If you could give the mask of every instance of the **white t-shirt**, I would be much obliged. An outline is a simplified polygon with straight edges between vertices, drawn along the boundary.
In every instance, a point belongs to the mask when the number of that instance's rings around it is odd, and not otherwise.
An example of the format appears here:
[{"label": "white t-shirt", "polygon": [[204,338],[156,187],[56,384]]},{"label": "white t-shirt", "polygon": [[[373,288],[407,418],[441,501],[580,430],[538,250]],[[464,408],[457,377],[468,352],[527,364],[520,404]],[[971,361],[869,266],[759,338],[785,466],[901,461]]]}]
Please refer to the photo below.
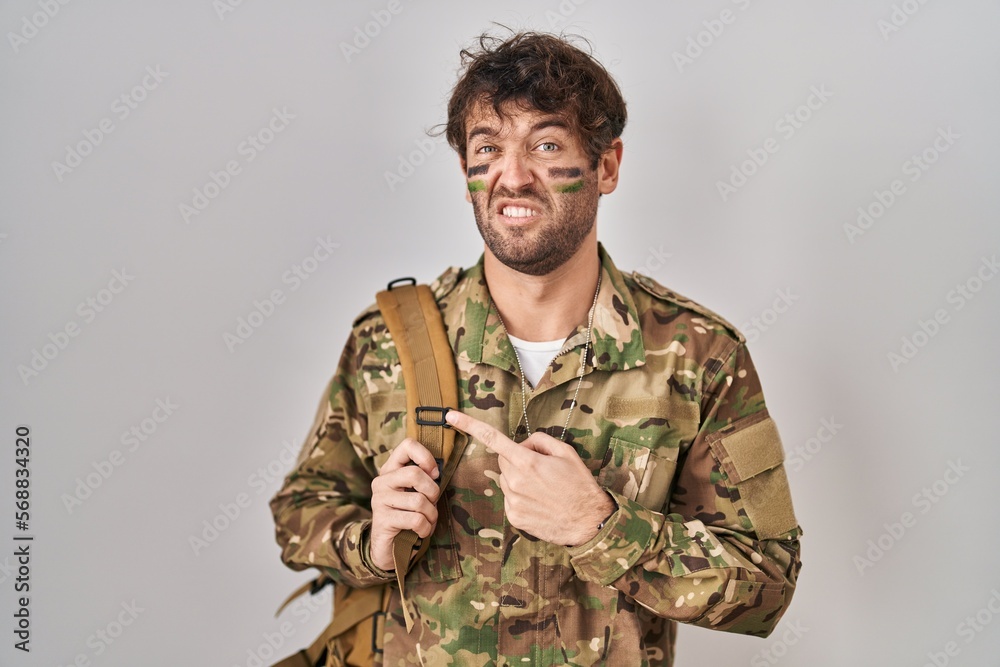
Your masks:
[{"label": "white t-shirt", "polygon": [[552,360],[561,349],[567,338],[550,341],[528,341],[514,337],[508,334],[508,337],[518,353],[524,376],[530,387],[534,388],[548,366]]}]

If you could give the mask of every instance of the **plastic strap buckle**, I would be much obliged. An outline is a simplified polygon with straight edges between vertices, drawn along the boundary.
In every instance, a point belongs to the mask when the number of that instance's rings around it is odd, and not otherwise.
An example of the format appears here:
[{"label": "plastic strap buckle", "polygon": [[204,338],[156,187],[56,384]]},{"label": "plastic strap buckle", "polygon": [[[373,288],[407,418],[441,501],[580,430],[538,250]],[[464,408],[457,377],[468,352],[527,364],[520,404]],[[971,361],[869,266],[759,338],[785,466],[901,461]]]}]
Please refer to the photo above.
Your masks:
[{"label": "plastic strap buckle", "polygon": [[[445,416],[452,408],[448,407],[430,406],[418,406],[415,408],[416,416],[416,423],[420,425],[442,426],[445,428],[453,428],[445,421]],[[436,419],[431,419],[422,417],[423,414],[429,412],[438,413],[440,416]]]}]

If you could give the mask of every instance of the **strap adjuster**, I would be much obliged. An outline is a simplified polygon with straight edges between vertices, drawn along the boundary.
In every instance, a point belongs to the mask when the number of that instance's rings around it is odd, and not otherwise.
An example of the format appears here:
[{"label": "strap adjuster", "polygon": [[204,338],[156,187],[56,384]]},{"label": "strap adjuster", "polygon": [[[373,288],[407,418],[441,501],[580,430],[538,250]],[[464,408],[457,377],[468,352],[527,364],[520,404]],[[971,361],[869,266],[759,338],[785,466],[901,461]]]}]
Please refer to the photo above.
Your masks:
[{"label": "strap adjuster", "polygon": [[[452,408],[448,407],[430,406],[418,406],[415,408],[416,418],[416,423],[420,425],[442,426],[445,428],[452,428],[450,424],[445,421],[445,416]],[[437,413],[440,415],[438,419],[431,419],[422,417],[423,414],[428,412]]]},{"label": "strap adjuster", "polygon": [[373,626],[371,648],[373,654],[383,654],[383,649],[381,645],[385,628],[385,622],[386,612],[379,610],[374,613],[373,618]]},{"label": "strap adjuster", "polygon": [[402,277],[389,282],[387,286],[387,290],[392,290],[397,283],[408,283],[414,286],[416,285],[416,279],[413,277]]},{"label": "strap adjuster", "polygon": [[315,595],[328,585],[333,583],[333,579],[323,576],[325,577],[318,577],[312,581],[309,590],[310,595]]}]

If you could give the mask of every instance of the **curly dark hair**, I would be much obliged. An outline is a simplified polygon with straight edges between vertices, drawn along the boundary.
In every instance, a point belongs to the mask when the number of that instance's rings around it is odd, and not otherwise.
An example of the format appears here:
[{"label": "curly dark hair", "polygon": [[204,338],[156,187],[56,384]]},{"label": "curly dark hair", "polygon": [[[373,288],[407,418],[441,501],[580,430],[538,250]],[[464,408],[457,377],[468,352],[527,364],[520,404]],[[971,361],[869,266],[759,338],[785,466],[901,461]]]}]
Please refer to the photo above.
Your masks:
[{"label": "curly dark hair", "polygon": [[591,168],[596,170],[601,154],[610,148],[612,140],[621,136],[627,120],[626,104],[618,86],[606,69],[590,54],[570,44],[566,36],[527,31],[516,33],[506,39],[484,33],[478,37],[479,50],[463,49],[460,53],[462,59],[461,76],[454,88],[448,106],[448,119],[444,129],[449,144],[465,159],[466,153],[466,123],[468,115],[478,104],[488,103],[504,122],[510,117],[505,105],[509,102],[519,109],[533,109],[562,116],[580,140],[591,161]]}]

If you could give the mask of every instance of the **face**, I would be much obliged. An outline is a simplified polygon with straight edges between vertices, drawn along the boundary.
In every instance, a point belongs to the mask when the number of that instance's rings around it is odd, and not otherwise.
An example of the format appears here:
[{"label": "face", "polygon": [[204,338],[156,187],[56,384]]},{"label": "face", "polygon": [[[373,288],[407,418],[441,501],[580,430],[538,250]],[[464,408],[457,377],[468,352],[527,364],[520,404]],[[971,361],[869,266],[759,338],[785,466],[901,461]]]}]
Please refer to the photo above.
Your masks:
[{"label": "face", "polygon": [[620,139],[610,157],[614,163],[609,179],[607,161],[603,157],[596,169],[591,168],[591,160],[567,124],[558,116],[533,110],[522,111],[512,108],[504,125],[489,106],[481,106],[471,114],[467,124],[467,160],[461,162],[467,178],[467,198],[473,205],[478,228],[488,249],[501,263],[519,272],[532,275],[545,275],[559,268],[578,251],[595,226],[599,194],[613,191],[617,181],[617,160],[620,156]]}]

